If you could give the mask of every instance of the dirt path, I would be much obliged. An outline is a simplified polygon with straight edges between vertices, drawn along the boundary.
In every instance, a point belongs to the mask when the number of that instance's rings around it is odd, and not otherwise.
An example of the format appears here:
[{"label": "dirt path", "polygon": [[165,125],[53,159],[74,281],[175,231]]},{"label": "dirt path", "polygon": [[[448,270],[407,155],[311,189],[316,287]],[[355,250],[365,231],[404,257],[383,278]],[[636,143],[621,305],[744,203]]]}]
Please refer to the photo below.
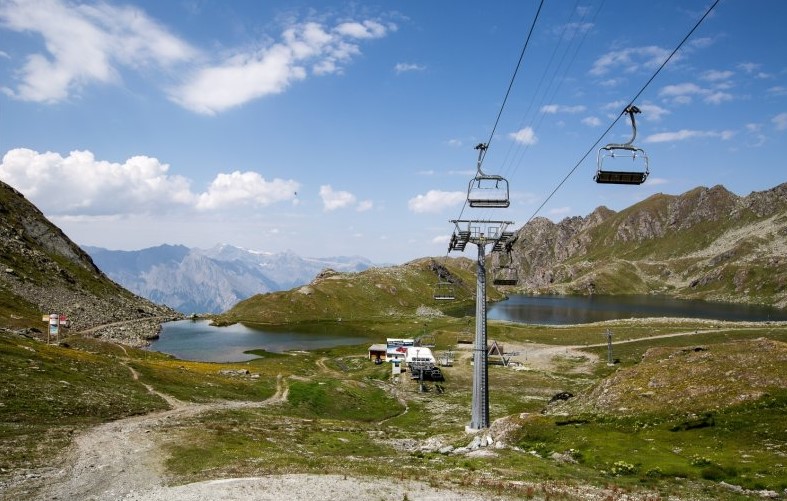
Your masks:
[{"label": "dirt path", "polygon": [[[263,402],[237,402],[223,401],[200,404],[185,403],[168,395],[157,392],[147,385],[148,391],[164,398],[172,406],[170,410],[132,417],[101,425],[87,431],[76,438],[65,458],[58,462],[66,467],[55,471],[51,478],[43,479],[45,486],[36,499],[47,500],[57,499],[104,500],[131,499],[149,499],[148,492],[155,491],[163,494],[167,488],[161,473],[165,471],[164,458],[159,446],[160,437],[156,432],[162,425],[216,410],[260,407],[286,401],[289,388],[284,378],[277,375],[277,389],[275,394]],[[138,381],[138,373],[129,366],[133,378]]]},{"label": "dirt path", "polygon": [[[353,499],[410,500],[450,500],[477,501],[500,498],[438,488],[422,482],[330,475],[296,474],[246,478],[219,479],[176,486],[166,485],[164,458],[161,448],[162,435],[156,430],[167,424],[214,410],[261,407],[286,401],[289,389],[285,378],[279,375],[275,394],[263,402],[215,402],[204,404],[187,403],[156,391],[146,384],[148,391],[164,398],[172,408],[166,411],[128,418],[95,427],[76,438],[65,458],[58,461],[66,467],[53,470],[48,476],[40,479],[44,486],[34,499],[38,500],[135,501],[182,501],[227,500],[274,501],[313,499],[329,499],[349,496]],[[139,380],[139,375],[132,367],[128,366],[132,379]],[[324,360],[319,365],[325,369]]]}]

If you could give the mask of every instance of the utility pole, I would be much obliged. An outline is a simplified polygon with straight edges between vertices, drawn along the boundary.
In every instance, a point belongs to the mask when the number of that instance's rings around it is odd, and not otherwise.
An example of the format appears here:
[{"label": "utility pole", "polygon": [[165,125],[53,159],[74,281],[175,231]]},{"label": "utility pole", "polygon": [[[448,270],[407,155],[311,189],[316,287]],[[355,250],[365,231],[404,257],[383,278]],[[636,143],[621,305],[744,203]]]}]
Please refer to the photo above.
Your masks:
[{"label": "utility pole", "polygon": [[478,247],[477,268],[476,319],[476,329],[473,350],[473,380],[471,414],[471,422],[467,429],[474,430],[489,428],[488,364],[487,341],[486,273],[486,245],[492,245],[492,252],[498,252],[504,249],[506,242],[513,238],[513,232],[505,231],[509,225],[514,223],[507,221],[472,220],[451,220],[455,225],[456,229],[449,246],[449,251],[454,250],[463,251],[469,242]]},{"label": "utility pole", "polygon": [[607,328],[605,335],[607,339],[608,355],[608,365],[614,365],[612,351],[612,332],[608,329]]}]

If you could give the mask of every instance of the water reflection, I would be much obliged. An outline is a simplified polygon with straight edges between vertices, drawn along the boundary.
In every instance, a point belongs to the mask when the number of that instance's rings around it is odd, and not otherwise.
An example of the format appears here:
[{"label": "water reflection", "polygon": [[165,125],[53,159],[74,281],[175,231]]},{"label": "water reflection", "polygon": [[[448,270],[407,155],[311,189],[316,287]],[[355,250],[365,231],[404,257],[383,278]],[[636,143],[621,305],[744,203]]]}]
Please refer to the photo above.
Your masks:
[{"label": "water reflection", "polygon": [[787,320],[787,311],[769,307],[687,300],[656,296],[539,296],[513,295],[508,299],[490,306],[488,312],[488,320],[503,320],[531,324],[558,325],[588,323],[601,321],[632,318],[661,317],[695,318],[737,321],[748,321]]},{"label": "water reflection", "polygon": [[263,349],[269,352],[280,353],[295,350],[307,350],[365,343],[369,340],[363,337],[345,335],[334,333],[311,333],[280,331],[268,331],[251,328],[240,324],[223,327],[212,326],[207,320],[194,321],[185,320],[163,323],[159,339],[151,344],[150,349],[175,356],[180,359],[187,360],[215,362],[239,362],[254,359],[258,356],[243,353],[248,350]]}]

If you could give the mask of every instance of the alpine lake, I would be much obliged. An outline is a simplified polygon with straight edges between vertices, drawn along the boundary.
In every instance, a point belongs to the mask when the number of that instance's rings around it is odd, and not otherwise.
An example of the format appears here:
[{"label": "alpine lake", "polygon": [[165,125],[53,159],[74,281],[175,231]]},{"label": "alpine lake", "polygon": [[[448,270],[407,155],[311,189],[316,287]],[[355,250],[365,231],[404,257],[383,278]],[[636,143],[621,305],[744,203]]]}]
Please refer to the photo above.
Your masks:
[{"label": "alpine lake", "polygon": [[[487,314],[488,320],[543,325],[567,325],[633,318],[690,318],[729,321],[787,321],[787,310],[763,306],[683,300],[657,296],[546,296],[512,295],[508,299],[490,305]],[[183,320],[163,323],[159,338],[151,343],[150,349],[175,356],[179,359],[212,362],[241,362],[259,357],[249,351],[256,350],[278,353],[300,350],[309,350],[367,343],[381,343],[385,340],[344,333],[336,329],[313,332],[299,332],[288,330],[274,330],[240,324],[223,327],[212,326],[208,320]],[[474,309],[465,313],[473,316]]]}]

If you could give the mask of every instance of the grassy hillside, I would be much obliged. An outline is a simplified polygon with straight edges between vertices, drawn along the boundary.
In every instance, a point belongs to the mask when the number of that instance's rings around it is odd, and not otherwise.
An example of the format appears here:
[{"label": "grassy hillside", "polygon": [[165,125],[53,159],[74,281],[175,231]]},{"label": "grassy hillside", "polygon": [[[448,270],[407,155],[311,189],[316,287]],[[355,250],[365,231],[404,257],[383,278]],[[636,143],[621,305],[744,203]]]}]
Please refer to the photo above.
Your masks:
[{"label": "grassy hillside", "polygon": [[[424,258],[399,266],[384,268],[373,268],[357,273],[341,273],[329,270],[324,271],[310,284],[288,291],[257,295],[241,302],[217,318],[216,323],[247,322],[251,323],[284,324],[310,323],[323,320],[349,322],[361,320],[368,321],[398,320],[405,317],[429,316],[434,313],[423,308],[434,309],[447,313],[462,314],[467,311],[473,311],[476,288],[475,263],[467,259]],[[435,301],[434,296],[437,282],[451,282],[456,301]],[[490,300],[501,299],[501,294],[489,286],[487,294]]]},{"label": "grassy hillside", "polygon": [[695,189],[678,196],[655,195],[617,213],[601,208],[586,218],[568,218],[556,224],[539,217],[519,230],[513,260],[520,274],[520,285],[512,289],[527,292],[582,294],[661,294],[683,298],[787,306],[787,184],[741,198],[720,187]]},{"label": "grassy hillside", "polygon": [[[366,358],[366,345],[280,355],[261,353],[263,358],[233,365],[179,361],[167,356],[83,338],[67,339],[68,346],[50,346],[16,335],[0,334],[0,359],[8,369],[0,375],[1,486],[13,474],[46,465],[83,429],[97,423],[165,408],[169,405],[152,390],[185,402],[206,403],[216,399],[261,401],[277,393],[283,397],[278,403],[255,408],[217,409],[162,421],[154,431],[164,449],[168,477],[178,483],[207,479],[303,472],[419,479],[435,486],[474,489],[528,499],[585,499],[591,490],[598,499],[745,499],[762,490],[782,492],[787,486],[783,456],[787,451],[787,430],[782,423],[787,406],[787,325],[632,321],[568,327],[534,327],[503,323],[490,324],[490,336],[515,353],[516,367],[489,366],[491,435],[496,445],[473,453],[445,453],[472,441],[464,431],[470,412],[472,370],[469,351],[455,344],[464,326],[461,320],[440,322],[436,351],[454,349],[455,366],[445,368],[441,394],[432,383],[425,394],[407,376],[391,381],[388,365],[377,366]],[[607,326],[616,332],[615,356],[622,362],[614,367],[605,365],[605,346],[575,349],[598,341]],[[537,364],[537,353],[545,347],[554,349],[546,365]],[[550,404],[551,396],[568,391],[576,397]],[[221,373],[226,369],[242,369],[241,375]]]}]

